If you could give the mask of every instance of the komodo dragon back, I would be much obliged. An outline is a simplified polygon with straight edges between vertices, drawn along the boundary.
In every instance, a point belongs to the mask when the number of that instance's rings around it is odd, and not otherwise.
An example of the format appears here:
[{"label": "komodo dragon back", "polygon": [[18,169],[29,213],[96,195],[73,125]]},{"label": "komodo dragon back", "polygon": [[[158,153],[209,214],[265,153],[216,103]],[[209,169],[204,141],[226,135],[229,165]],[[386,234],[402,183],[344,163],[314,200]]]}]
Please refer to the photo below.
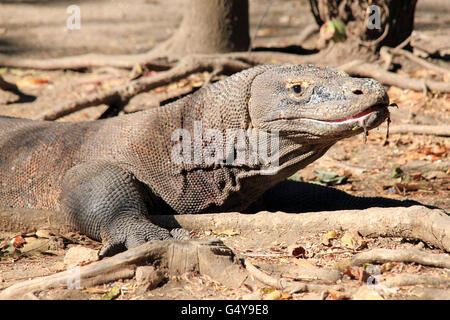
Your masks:
[{"label": "komodo dragon back", "polygon": [[[75,228],[95,239],[103,241],[102,256],[139,245],[153,239],[188,238],[188,232],[182,229],[167,230],[152,223],[148,215],[165,213],[178,214],[243,210],[259,198],[263,193],[321,156],[338,140],[364,132],[380,125],[388,116],[388,97],[382,86],[374,80],[353,78],[339,71],[307,65],[267,65],[249,69],[205,87],[186,97],[163,107],[103,120],[73,123],[34,121],[0,116],[0,206],[58,209]],[[259,157],[264,151],[266,157]]]}]

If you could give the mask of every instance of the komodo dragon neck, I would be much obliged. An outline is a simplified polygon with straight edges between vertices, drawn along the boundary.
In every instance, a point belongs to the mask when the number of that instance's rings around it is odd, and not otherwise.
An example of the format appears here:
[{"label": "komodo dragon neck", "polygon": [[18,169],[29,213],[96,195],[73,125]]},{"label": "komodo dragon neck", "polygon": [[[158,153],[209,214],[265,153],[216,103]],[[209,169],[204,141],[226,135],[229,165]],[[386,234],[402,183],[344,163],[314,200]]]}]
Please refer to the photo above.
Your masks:
[{"label": "komodo dragon neck", "polygon": [[[275,70],[273,77],[287,77],[282,72],[289,72],[289,66],[284,70],[277,66],[261,66],[237,74],[222,81],[201,89],[195,93],[168,106],[132,116],[128,121],[133,124],[133,133],[128,135],[128,144],[136,158],[130,170],[178,213],[192,213],[243,210],[269,188],[303,168],[323,155],[335,142],[363,130],[349,130],[348,125],[338,127],[340,119],[358,114],[375,104],[385,104],[386,96],[383,89],[376,86],[371,92],[365,89],[373,86],[372,80],[362,83],[339,72],[309,66],[303,85],[317,81],[317,86],[309,95],[309,99],[294,101],[294,107],[309,118],[320,120],[298,123],[295,129],[286,128],[287,121],[280,121],[280,116],[287,115],[286,106],[289,102],[274,85],[269,83],[261,76]],[[224,154],[222,161],[207,164],[203,156],[209,145],[208,133],[211,129],[219,132],[223,139],[219,144],[226,155],[226,141],[230,131],[267,133],[267,139],[278,139],[278,157],[276,166],[267,168],[267,164],[232,161],[226,163]],[[334,83],[333,76],[343,77],[348,84],[367,92],[366,96],[351,102],[346,100],[347,110],[333,113],[333,104],[347,99],[341,87],[344,83]],[[184,143],[188,142],[188,156],[179,150],[183,155],[181,164],[174,160],[174,148]],[[268,126],[265,118],[261,117],[261,110],[266,102],[270,102],[263,115],[277,114],[272,126]],[[287,79],[297,84],[299,75],[294,73]],[[325,121],[335,122],[337,125],[330,130]],[[376,125],[386,118],[382,116],[377,116]],[[249,148],[248,136],[245,140],[245,149]],[[255,79],[261,78],[261,83],[255,85]],[[275,169],[270,175],[264,169]],[[361,128],[367,124],[360,119]],[[281,84],[286,82],[275,79]],[[309,111],[313,107],[316,111]],[[331,115],[331,119],[325,119]]]}]

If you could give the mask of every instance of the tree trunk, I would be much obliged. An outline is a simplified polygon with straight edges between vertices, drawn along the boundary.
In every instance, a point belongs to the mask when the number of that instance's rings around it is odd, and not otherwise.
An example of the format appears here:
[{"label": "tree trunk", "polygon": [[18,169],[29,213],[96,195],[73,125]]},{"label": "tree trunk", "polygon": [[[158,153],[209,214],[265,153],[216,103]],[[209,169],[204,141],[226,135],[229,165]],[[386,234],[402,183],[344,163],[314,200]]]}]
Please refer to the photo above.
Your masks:
[{"label": "tree trunk", "polygon": [[418,0],[310,0],[311,10],[319,26],[321,26],[321,42],[322,48],[332,43],[332,32],[327,34],[326,30],[328,23],[336,19],[342,21],[345,26],[345,41],[337,47],[342,51],[340,55],[349,55],[353,58],[356,56],[361,58],[360,54],[365,53],[375,56],[382,46],[395,47],[409,37],[413,30],[415,7]]},{"label": "tree trunk", "polygon": [[221,53],[247,50],[249,46],[249,29],[248,6],[248,0],[191,0],[185,2],[185,8],[183,18],[179,28],[174,35],[159,47],[155,49],[162,54],[166,53],[179,54],[202,53]]}]

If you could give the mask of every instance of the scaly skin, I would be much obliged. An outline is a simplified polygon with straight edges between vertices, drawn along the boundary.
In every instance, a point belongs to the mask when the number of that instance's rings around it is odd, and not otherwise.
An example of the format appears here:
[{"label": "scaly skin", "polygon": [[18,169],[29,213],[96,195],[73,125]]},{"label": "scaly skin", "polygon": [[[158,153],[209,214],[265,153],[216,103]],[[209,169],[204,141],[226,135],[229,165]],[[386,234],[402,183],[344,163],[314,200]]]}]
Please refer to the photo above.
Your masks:
[{"label": "scaly skin", "polygon": [[[77,229],[91,237],[105,242],[100,256],[112,254],[124,248],[130,248],[152,239],[187,238],[189,233],[181,229],[169,231],[151,223],[151,214],[173,214],[236,211],[243,211],[268,190],[321,156],[338,140],[355,135],[380,125],[388,116],[388,97],[381,84],[371,79],[357,79],[332,69],[298,65],[268,65],[252,68],[201,89],[193,94],[164,107],[104,120],[74,123],[42,122],[4,117],[0,117],[0,206],[42,208],[60,210]],[[173,133],[182,128],[193,137],[198,137],[199,120],[203,129],[214,129],[221,133],[231,129],[253,130],[257,132],[268,132],[270,138],[279,137],[279,168],[272,174],[267,174],[268,164],[256,163],[210,163],[199,161],[179,163],[173,160],[173,146],[181,141]],[[203,150],[194,148],[193,159]]]}]

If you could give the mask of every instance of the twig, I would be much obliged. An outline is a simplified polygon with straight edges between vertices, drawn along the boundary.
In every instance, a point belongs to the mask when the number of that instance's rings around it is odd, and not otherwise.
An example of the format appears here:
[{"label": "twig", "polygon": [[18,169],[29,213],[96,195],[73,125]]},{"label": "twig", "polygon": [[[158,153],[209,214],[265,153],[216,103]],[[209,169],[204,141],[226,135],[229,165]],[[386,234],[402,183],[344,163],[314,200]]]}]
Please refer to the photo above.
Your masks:
[{"label": "twig", "polygon": [[351,265],[362,265],[368,263],[384,263],[393,261],[398,262],[412,262],[424,265],[445,268],[450,268],[450,255],[428,253],[415,248],[409,248],[407,249],[398,250],[382,249],[375,249],[357,254],[351,258]]},{"label": "twig", "polygon": [[410,43],[413,35],[414,33],[414,32],[412,33],[404,40],[394,48],[394,50],[401,49],[402,49]]}]

